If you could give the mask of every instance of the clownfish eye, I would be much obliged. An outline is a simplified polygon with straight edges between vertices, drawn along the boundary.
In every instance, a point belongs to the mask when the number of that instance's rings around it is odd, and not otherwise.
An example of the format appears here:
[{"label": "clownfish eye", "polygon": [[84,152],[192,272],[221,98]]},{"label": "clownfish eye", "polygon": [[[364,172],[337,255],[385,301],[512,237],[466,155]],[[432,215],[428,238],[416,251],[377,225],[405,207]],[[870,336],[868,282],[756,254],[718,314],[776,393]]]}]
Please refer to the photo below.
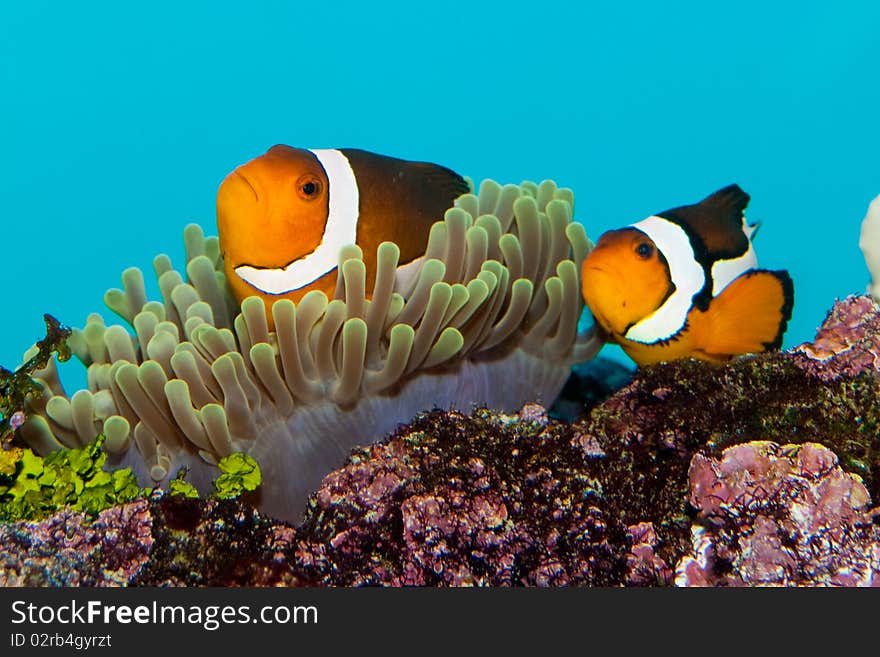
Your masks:
[{"label": "clownfish eye", "polygon": [[313,176],[309,175],[301,177],[296,184],[297,193],[305,200],[313,200],[319,196],[322,188],[320,180]]},{"label": "clownfish eye", "polygon": [[653,255],[654,251],[654,247],[650,244],[646,242],[639,242],[635,249],[636,254],[642,259],[648,259]]}]

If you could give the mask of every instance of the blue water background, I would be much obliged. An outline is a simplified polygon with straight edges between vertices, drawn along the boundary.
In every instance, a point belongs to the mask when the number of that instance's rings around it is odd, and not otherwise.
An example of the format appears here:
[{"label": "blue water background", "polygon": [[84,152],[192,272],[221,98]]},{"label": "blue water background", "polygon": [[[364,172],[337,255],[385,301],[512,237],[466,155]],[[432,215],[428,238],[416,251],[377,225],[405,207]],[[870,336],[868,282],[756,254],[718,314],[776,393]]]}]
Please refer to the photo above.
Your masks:
[{"label": "blue water background", "polygon": [[[488,176],[505,183],[552,178],[577,192],[577,215],[592,237],[662,209],[696,200],[733,181],[752,194],[749,217],[764,222],[756,243],[761,266],[789,269],[796,284],[796,305],[785,347],[808,340],[835,298],[864,291],[868,276],[858,246],[859,226],[870,200],[880,192],[880,38],[880,4],[811,2],[443,3],[251,2],[62,3],[31,0],[4,4],[0,10],[0,211],[2,230],[0,364],[15,366],[24,350],[43,334],[42,313],[49,312],[68,324],[82,326],[89,312],[104,311],[102,297],[128,265],[150,270],[153,256],[163,251],[182,263],[181,230],[196,221],[213,235],[215,190],[228,171],[278,142],[307,147],[358,147],[404,158],[438,161],[478,180]],[[84,384],[77,365],[63,370],[71,388]]]}]

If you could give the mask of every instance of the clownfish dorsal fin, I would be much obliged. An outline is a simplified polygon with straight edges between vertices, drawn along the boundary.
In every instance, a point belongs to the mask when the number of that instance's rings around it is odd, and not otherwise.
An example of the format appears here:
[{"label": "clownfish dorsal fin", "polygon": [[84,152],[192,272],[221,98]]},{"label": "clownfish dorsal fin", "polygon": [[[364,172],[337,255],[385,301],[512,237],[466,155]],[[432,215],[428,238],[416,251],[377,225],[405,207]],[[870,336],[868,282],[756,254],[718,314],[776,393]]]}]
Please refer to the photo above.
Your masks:
[{"label": "clownfish dorsal fin", "polygon": [[744,211],[751,197],[737,185],[733,184],[719,190],[695,204],[671,209],[658,214],[681,225],[698,241],[695,245],[695,256],[709,266],[716,260],[725,260],[735,258],[745,253],[749,247],[749,235],[744,217]]},{"label": "clownfish dorsal fin", "polygon": [[444,218],[445,211],[452,207],[456,198],[470,191],[470,187],[464,178],[450,169],[436,164],[403,160],[358,149],[340,149],[350,163],[356,177],[359,191],[359,215],[357,243],[365,253],[374,253],[381,241],[394,241],[400,249],[400,266],[423,256],[431,224]]},{"label": "clownfish dorsal fin", "polygon": [[450,169],[436,164],[421,162],[412,162],[412,167],[423,179],[426,184],[448,195],[454,199],[471,191],[469,184],[463,177]]},{"label": "clownfish dorsal fin", "polygon": [[349,160],[356,174],[361,189],[374,190],[378,195],[388,194],[405,201],[414,202],[417,207],[426,204],[433,205],[442,199],[443,211],[451,207],[455,198],[470,191],[467,181],[455,171],[443,166],[426,162],[414,162],[386,156],[358,149],[340,149]]}]

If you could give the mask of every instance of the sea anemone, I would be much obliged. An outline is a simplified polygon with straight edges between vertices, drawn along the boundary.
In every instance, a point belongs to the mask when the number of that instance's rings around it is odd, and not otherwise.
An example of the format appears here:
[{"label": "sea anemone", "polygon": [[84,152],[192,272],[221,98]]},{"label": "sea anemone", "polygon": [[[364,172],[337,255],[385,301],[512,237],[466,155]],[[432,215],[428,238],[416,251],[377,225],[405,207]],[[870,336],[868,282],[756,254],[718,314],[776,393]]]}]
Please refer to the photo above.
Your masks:
[{"label": "sea anemone", "polygon": [[867,293],[876,300],[880,299],[880,195],[871,202],[861,227],[859,246],[864,256],[868,270],[871,276],[871,280],[867,288]]},{"label": "sea anemone", "polygon": [[37,375],[47,394],[30,399],[30,417],[19,432],[38,453],[84,445],[103,432],[110,465],[132,467],[142,485],[163,485],[184,466],[189,480],[201,490],[209,489],[219,459],[235,451],[252,455],[263,468],[260,508],[274,516],[296,521],[324,475],[342,464],[352,447],[378,440],[417,413],[435,407],[469,410],[476,403],[511,413],[528,401],[551,403],[567,379],[572,364],[593,357],[602,342],[593,330],[577,333],[582,308],[579,267],[591,247],[582,225],[573,222],[573,193],[550,182],[502,186],[487,179],[477,194],[463,194],[433,227],[418,274],[405,286],[397,278],[399,248],[387,241],[378,247],[375,286],[368,292],[362,252],[355,245],[340,251],[338,284],[332,300],[322,292],[310,292],[298,304],[278,300],[270,311],[276,329],[270,332],[263,300],[247,297],[239,308],[227,289],[218,242],[193,224],[185,228],[186,281],[164,254],[153,260],[162,302],[147,300],[142,272],[134,267],[123,272],[123,290],[109,290],[104,303],[132,327],[108,326],[96,313],[68,340],[73,351],[88,368],[88,388],[67,397],[52,363]]}]

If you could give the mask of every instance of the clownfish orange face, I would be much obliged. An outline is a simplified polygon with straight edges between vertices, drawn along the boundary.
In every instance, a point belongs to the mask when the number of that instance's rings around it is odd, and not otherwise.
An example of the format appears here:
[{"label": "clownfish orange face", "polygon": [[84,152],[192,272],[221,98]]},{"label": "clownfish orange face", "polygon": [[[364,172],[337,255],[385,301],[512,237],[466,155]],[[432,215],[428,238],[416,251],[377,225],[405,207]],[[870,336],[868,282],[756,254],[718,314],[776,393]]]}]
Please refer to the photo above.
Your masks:
[{"label": "clownfish orange face", "polygon": [[625,228],[604,233],[583,264],[582,275],[582,289],[585,300],[597,321],[606,332],[620,336],[624,335],[630,327],[656,310],[670,293],[670,279],[668,266],[663,255],[648,236],[636,229]]},{"label": "clownfish orange face", "polygon": [[466,181],[451,170],[433,164],[401,160],[354,149],[299,149],[279,144],[230,173],[220,186],[217,199],[217,223],[226,277],[238,302],[251,295],[261,296],[269,309],[276,300],[286,298],[298,302],[308,291],[319,290],[331,297],[336,287],[339,249],[354,243],[362,249],[368,291],[375,280],[376,250],[383,241],[395,242],[400,250],[399,267],[423,256],[431,224],[440,219],[458,196],[470,191]]},{"label": "clownfish orange face", "polygon": [[758,269],[752,238],[758,225],[748,224],[743,213],[750,197],[736,185],[730,185],[694,204],[670,209],[601,236],[594,250],[585,259],[582,266],[582,294],[599,326],[640,365],[690,356],[720,363],[736,355],[779,348],[793,308],[793,284],[787,272]]},{"label": "clownfish orange face", "polygon": [[277,145],[265,154],[239,167],[226,178],[219,189],[217,201],[217,218],[227,278],[238,299],[261,291],[266,294],[277,294],[297,300],[310,289],[322,289],[330,294],[335,286],[335,276],[319,285],[309,285],[328,277],[328,271],[314,270],[298,280],[291,278],[291,284],[272,285],[270,278],[259,273],[281,270],[313,253],[322,242],[328,211],[328,182],[326,173],[318,160],[308,151]]}]

